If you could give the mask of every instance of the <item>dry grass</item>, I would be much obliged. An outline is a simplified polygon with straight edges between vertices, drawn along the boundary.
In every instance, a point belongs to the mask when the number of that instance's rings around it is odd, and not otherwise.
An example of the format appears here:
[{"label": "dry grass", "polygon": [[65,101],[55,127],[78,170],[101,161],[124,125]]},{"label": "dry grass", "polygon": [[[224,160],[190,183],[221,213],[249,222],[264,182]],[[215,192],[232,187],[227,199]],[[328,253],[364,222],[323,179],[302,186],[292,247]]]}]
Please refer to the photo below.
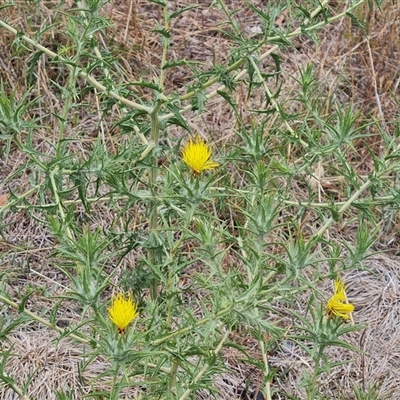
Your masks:
[{"label": "dry grass", "polygon": [[[367,40],[348,18],[319,32],[319,45],[303,37],[296,39],[296,50],[282,52],[285,82],[282,91],[282,99],[291,97],[292,80],[309,62],[314,65],[328,95],[340,99],[344,106],[352,103],[364,118],[379,118],[383,129],[391,130],[389,123],[397,116],[400,78],[398,64],[400,57],[400,5],[386,1],[381,11],[365,6],[356,13],[365,21]],[[379,248],[388,254],[369,258],[363,270],[348,272],[349,299],[356,304],[355,321],[366,325],[364,330],[347,338],[355,347],[363,351],[360,355],[337,349],[331,351],[332,359],[349,362],[322,376],[326,399],[353,399],[353,385],[366,388],[379,384],[379,399],[397,399],[400,385],[398,374],[400,330],[398,324],[400,309],[400,264],[389,245],[396,251],[399,243],[399,216],[393,212],[390,226],[383,224]],[[98,359],[81,375],[79,368],[84,350],[67,340],[57,341],[56,335],[47,328],[27,326],[13,333],[2,346],[3,351],[9,350],[16,355],[9,359],[8,369],[22,384],[32,374],[29,393],[33,399],[55,400],[54,392],[70,387],[72,398],[78,398],[78,388],[87,393],[90,380],[104,369],[108,361]],[[25,211],[8,214],[3,221],[4,240],[0,241],[0,251],[3,255],[0,271],[14,271],[14,280],[9,283],[9,294],[17,300],[28,285],[40,287],[53,295],[59,295],[68,289],[62,285],[66,278],[54,268],[49,258],[55,243],[40,222],[41,214],[32,215]],[[126,80],[136,80],[151,73],[160,63],[160,47],[157,35],[151,32],[159,15],[158,6],[137,1],[111,1],[104,9],[114,24],[103,41],[118,53],[125,68],[123,74]],[[174,41],[170,54],[177,59],[184,58],[202,63],[205,70],[213,64],[225,62],[230,39],[221,32],[223,14],[208,8],[209,2],[197,1],[199,7],[184,14],[173,23],[172,30]],[[69,144],[77,157],[89,151],[97,136],[101,134],[110,148],[128,138],[113,128],[112,122],[120,116],[120,111],[113,107],[109,120],[100,120],[93,92],[84,99],[90,105],[86,112],[71,110],[76,123],[68,128],[66,135],[75,140]],[[310,361],[302,351],[288,342],[270,353],[271,364],[280,371],[271,386],[279,391],[273,399],[287,399],[289,395],[305,398],[298,385],[303,371],[310,368]],[[31,55],[30,51],[15,50],[14,37],[2,30],[0,38],[0,75],[3,85],[8,92],[24,93],[27,89],[27,68]],[[235,120],[230,109],[222,99],[214,96],[201,118],[187,116],[193,126],[209,134],[221,145],[232,139]],[[1,11],[1,18],[32,36],[52,20],[56,11],[53,1],[40,2],[40,13],[33,13],[32,5],[21,2],[15,7]],[[254,368],[241,362],[238,355],[232,351],[225,354],[227,365],[231,372],[215,383],[221,393],[219,399],[234,399],[248,377],[254,390],[262,379]],[[41,96],[41,108],[57,113],[61,108],[52,79],[62,84],[66,77],[42,55],[38,62],[35,96]],[[25,170],[15,179],[10,179],[27,161],[26,155],[13,146],[7,159],[0,159],[0,195],[12,191],[23,193],[30,188],[30,170]],[[338,202],[344,199],[339,177],[332,175],[330,165],[322,165],[316,184],[321,193],[337,193]],[[45,154],[52,151],[50,143],[57,120],[49,114],[35,137],[35,148]],[[240,0],[231,0],[229,6],[240,10],[237,16],[244,32],[257,33],[257,19]],[[91,226],[112,226],[119,217],[107,207],[96,206],[90,221]],[[54,50],[61,44],[68,44],[68,38],[62,33],[62,17],[57,26],[45,35],[42,44]],[[239,87],[233,96],[245,118],[252,119],[246,112],[255,105],[259,107],[263,99],[254,97],[246,101],[244,88]],[[373,164],[361,140],[355,160],[360,175],[368,175]],[[181,91],[191,72],[183,66],[168,78],[167,89]],[[354,241],[355,222],[349,219],[329,233],[350,243]],[[28,307],[36,311],[50,311],[55,304],[38,294],[31,298]],[[63,305],[59,311],[66,323],[79,321],[79,312]],[[371,149],[379,154],[384,146],[372,129],[367,140]],[[295,200],[308,197],[301,182],[293,182],[293,196]],[[252,341],[246,341],[246,332],[238,332],[236,340],[247,347],[257,357]],[[0,389],[0,397],[6,400],[16,398],[10,390],[4,387]],[[137,255],[130,253],[119,268],[134,264]],[[136,229],[141,223],[139,213],[130,221]],[[339,9],[345,6],[339,1],[332,1],[330,7]],[[311,232],[316,229],[306,219],[304,228]],[[177,7],[180,2],[171,0],[171,7]],[[179,130],[171,128],[171,135],[177,134]],[[41,115],[43,111],[39,107],[36,115]],[[103,382],[106,390],[110,382]],[[326,113],[330,112],[327,100]]]}]

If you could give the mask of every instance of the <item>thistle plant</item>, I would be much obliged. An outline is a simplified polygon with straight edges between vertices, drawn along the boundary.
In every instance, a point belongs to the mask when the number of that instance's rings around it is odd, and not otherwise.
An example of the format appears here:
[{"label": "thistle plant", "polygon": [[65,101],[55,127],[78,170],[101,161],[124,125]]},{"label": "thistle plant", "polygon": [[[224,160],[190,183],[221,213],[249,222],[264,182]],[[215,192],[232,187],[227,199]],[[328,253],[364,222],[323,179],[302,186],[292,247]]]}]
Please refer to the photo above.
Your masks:
[{"label": "thistle plant", "polygon": [[[27,3],[23,12],[34,11],[35,18],[13,23],[17,5],[0,6],[0,30],[10,36],[7,51],[29,61],[27,72],[13,90],[5,81],[0,88],[1,161],[7,165],[0,190],[7,194],[0,206],[0,228],[4,243],[4,266],[0,290],[2,315],[12,309],[13,319],[4,318],[1,336],[10,347],[4,347],[0,367],[0,379],[9,392],[24,398],[177,399],[293,398],[328,399],[332,373],[349,359],[333,359],[331,348],[350,352],[356,359],[361,328],[347,278],[363,268],[380,231],[379,210],[398,207],[398,120],[376,122],[351,104],[342,85],[331,88],[310,62],[290,71],[287,56],[294,53],[301,40],[318,45],[321,35],[340,24],[350,24],[350,30],[366,36],[364,18],[369,1],[361,0],[333,6],[327,1],[277,1],[269,5],[247,2],[244,11],[221,0],[213,1],[209,10],[220,19],[215,29],[219,41],[227,41],[230,54],[213,53],[201,60],[190,59],[191,46],[180,44],[180,25],[198,6],[181,7],[166,0],[128,3],[125,31],[113,17],[114,2],[79,1],[74,9],[54,1],[50,23]],[[25,379],[11,373],[13,341],[17,332],[33,335],[41,329],[57,333],[57,343],[65,341],[79,353],[78,371],[70,383],[58,383],[49,394],[37,395],[34,387],[42,366]],[[37,236],[13,237],[13,227],[21,217]],[[300,367],[281,359],[289,352],[306,361]],[[240,20],[250,14],[256,23],[251,31]],[[59,43],[50,40],[47,31],[61,35]],[[148,64],[134,66],[140,54]],[[123,44],[130,34],[137,46]],[[359,168],[360,160],[368,159],[368,168]],[[284,383],[287,374],[297,385]],[[25,257],[21,265],[15,261],[16,255]],[[15,168],[9,167],[11,160],[19,160]],[[38,254],[40,262],[27,257]],[[348,385],[357,388],[361,379]],[[236,384],[220,385],[230,379]],[[333,294],[327,288],[333,282]],[[360,398],[362,390],[353,391]]]}]

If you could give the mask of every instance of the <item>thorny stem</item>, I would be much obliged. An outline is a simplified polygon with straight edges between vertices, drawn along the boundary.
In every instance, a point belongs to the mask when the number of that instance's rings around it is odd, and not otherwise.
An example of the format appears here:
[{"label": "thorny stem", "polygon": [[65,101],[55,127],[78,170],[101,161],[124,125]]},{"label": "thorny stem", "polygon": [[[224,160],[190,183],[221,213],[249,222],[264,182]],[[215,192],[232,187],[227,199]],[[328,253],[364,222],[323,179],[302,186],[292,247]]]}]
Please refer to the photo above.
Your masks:
[{"label": "thorny stem", "polygon": [[[281,112],[281,108],[278,103],[273,97],[273,96],[268,87],[266,82],[263,78],[259,69],[257,65],[252,57],[250,57],[250,61],[253,66],[256,73],[259,79],[262,83],[265,91],[268,97],[268,99],[276,111],[280,114]],[[284,123],[286,127],[293,137],[294,137],[299,140],[299,141],[304,147],[308,147],[309,145],[301,139],[298,136],[291,126],[289,124],[285,118],[283,118]]]},{"label": "thorny stem", "polygon": [[[164,67],[167,61],[167,53],[169,46],[169,39],[163,36],[163,50],[160,69],[159,84],[161,94],[150,114],[151,122],[151,141],[157,149],[160,133],[160,118],[159,113],[163,100],[163,96],[165,76],[165,72]],[[151,158],[151,165],[149,185],[153,198],[151,206],[150,223],[149,222],[150,233],[155,241],[155,236],[158,226],[158,202],[157,200],[159,197],[156,192],[158,169],[158,161],[157,154],[153,151]],[[149,248],[149,259],[153,266],[159,265],[157,245],[154,242],[154,248]],[[150,289],[151,296],[154,300],[158,295],[158,280],[154,273]],[[165,1],[164,10],[164,30],[169,33],[169,14],[167,1]]]},{"label": "thorny stem", "polygon": [[[367,188],[372,184],[372,180],[367,180],[343,205],[338,211],[339,214],[341,214],[348,210],[350,207]],[[317,236],[322,237],[325,232],[331,225],[334,221],[334,217],[330,217],[325,223],[315,234],[315,236]]]},{"label": "thorny stem", "polygon": [[30,159],[34,161],[36,165],[38,165],[42,170],[46,170],[46,166],[30,151],[26,151],[27,150],[21,141],[19,135],[15,135],[14,137],[14,141],[17,145],[22,151],[25,151],[29,154]]},{"label": "thorny stem", "polygon": [[[337,14],[326,21],[322,21],[311,26],[306,26],[310,20],[320,13],[323,8],[330,0],[324,0],[314,11],[310,13],[310,18],[305,20],[299,28],[284,36],[288,39],[316,29],[329,23],[341,18],[365,2],[365,0],[361,0],[348,8],[345,12]],[[120,101],[124,104],[135,109],[142,110],[149,114],[153,111],[150,107],[131,101],[121,96],[113,90],[109,90],[103,85],[90,75],[79,69],[79,74],[99,90],[107,93],[112,97]],[[42,51],[51,58],[57,58],[60,62],[64,62],[68,61],[25,35],[18,35],[18,31],[2,20],[0,20],[0,25],[17,36],[22,40]],[[183,101],[194,96],[199,92],[209,87],[218,82],[218,77],[209,80],[199,88],[180,97],[179,100]],[[234,71],[243,64],[246,58],[242,58],[226,69],[227,73]],[[258,60],[262,61],[270,54],[279,49],[279,45],[275,45],[259,57]],[[219,91],[226,89],[225,85],[222,85],[215,90],[207,95],[208,99],[217,95]],[[235,75],[234,80],[238,81],[247,73],[247,69],[243,69]],[[260,43],[258,47],[266,43],[279,39],[279,35],[267,38]],[[174,116],[173,112],[160,116],[160,121],[166,120]],[[180,113],[191,110],[193,106],[189,105],[181,109]],[[66,63],[67,67],[71,69],[70,63]]]},{"label": "thorny stem", "polygon": [[171,369],[170,368],[169,390],[172,392],[170,393],[175,393],[176,389],[177,377],[178,366],[178,362],[174,360],[173,359]]},{"label": "thorny stem", "polygon": [[[21,307],[21,305],[15,302],[0,294],[0,302],[7,304],[22,313],[28,316],[32,319],[54,330],[67,337],[69,337],[83,344],[91,344],[91,340],[81,336],[75,334],[61,328],[51,323],[47,320],[30,311],[26,309]],[[171,374],[171,369],[166,367],[161,367],[153,363],[147,362],[145,363],[141,362],[139,363],[148,367],[156,369],[156,368],[168,374]],[[179,330],[178,333],[182,333]]]},{"label": "thorny stem", "polygon": [[60,158],[61,154],[60,154],[63,141],[63,136],[68,124],[68,116],[70,112],[70,105],[74,94],[74,90],[76,85],[77,75],[77,65],[80,57],[80,53],[82,50],[82,46],[78,46],[78,50],[74,57],[73,62],[70,66],[70,72],[68,80],[67,90],[63,92],[65,100],[61,117],[58,123],[58,139],[56,149],[56,158]]},{"label": "thorny stem", "polygon": [[17,385],[12,378],[8,377],[4,372],[0,375],[0,379],[2,379],[5,384],[9,387],[18,395],[21,400],[30,400],[29,396],[23,395],[23,390],[18,386]]},{"label": "thorny stem", "polygon": [[[227,330],[224,335],[220,342],[213,352],[216,357],[221,350],[231,331]],[[210,366],[208,363],[206,363],[193,380],[193,383],[196,384],[206,372]],[[190,394],[192,391],[192,389],[188,388],[179,399],[179,400],[183,400],[187,398]]]},{"label": "thorny stem", "polygon": [[60,215],[65,226],[65,231],[69,239],[72,241],[74,240],[73,235],[70,229],[67,225],[66,219],[62,204],[58,194],[58,191],[54,176],[58,171],[58,167],[56,166],[50,173],[50,178],[51,184],[53,188],[53,191],[56,203],[58,207]]},{"label": "thorny stem", "polygon": [[[36,204],[29,204],[19,205],[18,202],[39,190],[36,187],[31,189],[19,196],[14,200],[9,202],[3,206],[0,206],[0,212],[12,207],[21,210],[28,209],[32,207],[40,209],[49,208],[53,208],[58,205],[56,203]],[[282,203],[288,205],[293,206],[313,208],[330,208],[334,206],[342,206],[348,202],[346,201],[340,201],[331,203],[323,202],[309,202],[303,201],[283,200]],[[379,196],[372,198],[364,198],[361,200],[352,202],[352,206],[363,205],[367,204],[370,205],[380,205],[389,203],[395,200],[395,195],[390,195],[386,196]],[[122,200],[129,200],[129,195],[122,195],[120,196],[105,196],[89,198],[85,200],[88,203],[104,202]],[[82,199],[73,199],[69,200],[64,200],[63,203],[65,205],[82,203]],[[170,204],[171,207],[180,214],[185,214],[187,213],[174,205]],[[141,195],[141,199],[150,199],[151,197],[147,196]],[[240,193],[246,193],[246,191],[236,191]],[[166,196],[161,199],[167,199],[170,197]],[[214,191],[220,188],[213,187]],[[155,146],[151,146],[153,149]]]},{"label": "thorny stem", "polygon": [[231,305],[215,314],[213,317],[208,317],[203,319],[199,321],[194,324],[171,333],[172,334],[170,334],[152,342],[153,347],[154,346],[158,346],[163,343],[168,341],[176,336],[178,336],[190,331],[194,329],[195,328],[217,319],[227,314],[232,311],[234,305],[232,303]]},{"label": "thorny stem", "polygon": [[[379,173],[378,173],[372,178],[367,179],[359,189],[353,193],[351,197],[346,201],[338,211],[339,214],[342,214],[348,210],[362,194],[366,189],[372,185],[374,179],[378,179],[387,174],[398,166],[395,164],[388,165],[388,161],[387,161],[384,169]],[[314,236],[318,236],[321,237],[334,221],[334,217],[330,217],[320,229],[316,232]]]},{"label": "thorny stem", "polygon": [[[89,74],[78,68],[78,74],[89,82],[100,91],[107,93],[112,97],[126,105],[135,109],[145,111],[143,112],[149,113],[151,112],[151,108],[127,99],[121,96],[113,90],[109,90]],[[2,20],[0,20],[0,26],[1,26],[11,32],[15,35],[20,39],[33,46],[39,50],[44,52],[48,56],[54,59],[61,63],[64,63],[68,69],[72,71],[72,66],[70,65],[70,61],[64,58],[58,54],[41,45],[32,39],[24,35],[19,35],[18,31]]]},{"label": "thorny stem", "polygon": [[316,380],[320,371],[319,372],[321,358],[322,358],[325,346],[324,345],[320,345],[317,356],[315,360],[314,370],[311,379],[308,383],[307,388],[307,400],[313,400],[315,397],[315,388]]},{"label": "thorny stem", "polygon": [[[330,208],[334,206],[342,206],[348,202],[346,201],[342,201],[330,203],[324,202],[307,202],[297,201],[283,200],[282,202],[287,205],[303,207],[314,208]],[[361,201],[353,201],[352,204],[353,206],[369,204],[370,205],[376,205],[385,204],[389,203],[394,200],[395,196],[391,195],[386,196],[382,196],[371,198],[365,198]]]},{"label": "thorny stem", "polygon": [[[149,187],[152,195],[152,199],[150,209],[150,217],[149,226],[150,234],[153,238],[154,241],[158,225],[158,206],[156,190],[158,167],[158,160],[157,155],[153,152],[151,159],[151,166],[149,178]],[[150,114],[151,120],[151,141],[157,146],[159,139],[159,134],[160,130],[159,125],[159,117],[158,112],[161,104],[159,101]],[[157,266],[158,262],[158,250],[155,242],[150,247],[148,255],[150,263],[154,266]],[[151,296],[154,300],[158,295],[158,280],[154,273],[153,276],[150,289]]]},{"label": "thorny stem", "polygon": [[[101,117],[99,101],[97,87],[94,88],[96,103],[97,111],[99,116],[101,135],[102,140],[104,148],[106,149],[104,123]],[[110,73],[109,69],[104,61],[103,57],[95,41],[92,41],[93,45],[93,49],[95,53],[97,58],[102,61],[102,67],[106,78],[109,79],[110,77]],[[81,8],[81,14],[87,26],[89,26],[89,22],[86,16],[84,9],[87,8],[87,1],[85,0],[82,4],[79,0],[77,3],[78,7]],[[90,34],[87,36],[89,39],[93,39],[93,34]]]},{"label": "thorny stem", "polygon": [[[62,334],[66,334],[70,337],[84,344],[89,344],[90,340],[77,335],[72,333],[68,333],[64,330],[56,325],[51,323],[45,319],[30,311],[23,308],[22,311],[24,314],[46,326]],[[10,300],[6,297],[0,294],[0,300],[1,302],[9,305],[17,310],[21,311],[21,306],[17,303]]]},{"label": "thorny stem", "polygon": [[271,387],[269,377],[269,366],[267,352],[266,354],[264,342],[261,340],[259,340],[259,344],[262,355],[262,357],[264,365],[264,374],[266,398],[267,400],[271,400],[272,399],[271,394]]},{"label": "thorny stem", "polygon": [[[286,38],[290,38],[303,34],[301,33],[309,32],[343,17],[349,12],[353,10],[365,2],[365,0],[361,0],[347,9],[346,11],[328,19],[328,20],[317,23],[311,26],[305,27],[309,22],[309,21],[320,13],[325,5],[329,3],[329,0],[324,0],[314,11],[310,13],[310,18],[305,20],[301,26],[289,34],[285,35]],[[199,88],[180,97],[181,102],[194,96],[199,92],[209,87],[218,82],[218,77],[211,79]],[[242,58],[226,69],[227,73],[232,72],[242,65],[246,58]],[[262,61],[272,53],[279,49],[279,45],[275,45],[258,58],[258,61]],[[220,92],[226,89],[226,85],[222,85],[208,94],[206,97],[208,99],[212,98]],[[238,81],[246,75],[248,69],[243,69],[237,73],[233,80]],[[259,47],[264,44],[275,40],[282,39],[278,36],[277,36],[267,38],[259,44]],[[181,114],[192,109],[191,104],[179,110]],[[160,119],[162,121],[175,116],[171,113],[163,115]]]},{"label": "thorny stem", "polygon": [[[159,86],[162,94],[164,91],[165,71],[164,67],[167,62],[167,53],[169,46],[169,38],[167,38],[163,36],[163,49],[161,61],[160,75],[159,80]],[[166,0],[163,8],[164,26],[164,30],[169,33],[170,29],[169,24],[169,14],[167,0]]]}]

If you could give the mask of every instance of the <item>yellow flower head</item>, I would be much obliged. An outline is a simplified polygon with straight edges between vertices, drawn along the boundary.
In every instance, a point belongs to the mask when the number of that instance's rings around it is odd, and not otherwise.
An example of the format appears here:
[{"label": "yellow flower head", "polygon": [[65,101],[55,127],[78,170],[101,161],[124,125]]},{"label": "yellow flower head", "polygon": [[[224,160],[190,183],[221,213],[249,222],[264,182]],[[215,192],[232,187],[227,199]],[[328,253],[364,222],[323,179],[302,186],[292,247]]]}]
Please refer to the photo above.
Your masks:
[{"label": "yellow flower head", "polygon": [[112,305],[108,309],[109,317],[112,322],[117,326],[118,332],[122,334],[130,323],[138,316],[137,308],[137,304],[133,300],[132,294],[130,294],[126,297],[121,292],[112,298]]},{"label": "yellow flower head", "polygon": [[329,316],[337,316],[346,320],[350,318],[350,313],[354,311],[354,305],[347,302],[347,298],[345,290],[345,285],[341,278],[337,277],[334,283],[334,293],[331,298],[327,301],[326,308],[327,312]]},{"label": "yellow flower head", "polygon": [[205,170],[210,170],[215,168],[219,166],[219,164],[210,159],[211,155],[211,149],[198,134],[194,139],[190,139],[188,143],[183,147],[182,154],[182,158],[186,165],[192,169],[195,173],[199,174]]}]

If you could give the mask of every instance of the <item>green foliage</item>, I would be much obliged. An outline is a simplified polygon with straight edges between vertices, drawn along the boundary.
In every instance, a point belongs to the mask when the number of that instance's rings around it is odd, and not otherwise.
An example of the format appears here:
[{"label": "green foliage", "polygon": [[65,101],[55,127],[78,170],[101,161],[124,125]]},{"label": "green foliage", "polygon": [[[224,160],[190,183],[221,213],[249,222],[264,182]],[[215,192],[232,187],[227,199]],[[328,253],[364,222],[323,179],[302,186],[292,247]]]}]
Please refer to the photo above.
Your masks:
[{"label": "green foliage", "polygon": [[[277,373],[269,357],[280,345],[298,346],[311,359],[313,371],[304,373],[302,383],[308,399],[318,399],[318,378],[337,366],[325,352],[330,345],[356,351],[346,340],[345,336],[361,327],[326,315],[322,285],[341,271],[361,268],[376,239],[375,205],[398,207],[399,193],[391,176],[399,174],[397,142],[386,134],[384,155],[371,154],[374,169],[366,176],[360,176],[355,161],[358,140],[366,140],[366,125],[355,108],[327,95],[311,63],[299,71],[299,78],[285,76],[283,54],[293,48],[292,38],[303,34],[318,42],[318,30],[338,21],[326,2],[306,1],[301,7],[293,2],[278,2],[263,9],[246,2],[261,24],[260,38],[242,32],[236,14],[221,0],[211,5],[220,8],[227,19],[224,32],[233,45],[225,59],[208,66],[190,60],[174,58],[170,51],[175,36],[169,22],[195,7],[171,9],[165,0],[149,1],[163,16],[152,33],[157,34],[162,54],[160,64],[136,81],[126,80],[122,61],[101,44],[113,23],[101,14],[106,2],[86,0],[64,14],[66,24],[57,54],[38,44],[46,29],[33,40],[18,34],[18,41],[32,47],[27,79],[31,87],[22,95],[0,87],[0,120],[2,155],[8,156],[13,145],[29,160],[6,180],[12,182],[30,167],[30,189],[24,194],[15,189],[0,210],[2,237],[7,237],[7,215],[24,211],[42,225],[52,244],[48,264],[63,275],[66,282],[54,310],[42,316],[25,310],[32,292],[23,293],[17,303],[8,298],[5,287],[0,288],[0,302],[14,308],[19,315],[12,321],[3,314],[0,335],[3,341],[15,329],[36,320],[83,347],[82,375],[96,359],[104,357],[110,362],[90,383],[91,393],[81,397],[116,399],[131,396],[146,399],[192,399],[201,389],[214,396],[214,377],[229,371],[224,360],[224,350],[236,348],[246,362],[261,371],[260,390],[268,400],[273,396],[272,379]],[[192,133],[189,111],[199,116],[209,110],[209,99],[218,94],[236,122],[228,144],[209,147],[221,167],[195,174],[184,165],[180,151],[185,141],[170,132]],[[46,110],[40,118],[32,111],[40,100],[34,96],[35,74],[42,56],[62,71],[51,81],[52,94],[62,105],[56,114]],[[141,314],[125,332],[119,332],[107,317],[108,297],[119,290],[132,291]],[[83,142],[72,110],[86,114],[90,99],[98,101],[99,124],[91,127],[99,136],[76,149],[75,144]],[[361,222],[352,243],[324,235],[348,213]],[[38,121],[54,115],[56,135],[46,139],[47,153],[35,146],[35,131]],[[2,351],[0,379],[20,396],[27,394],[32,375],[20,389],[14,378],[6,374],[10,351]],[[57,314],[65,302],[76,307],[81,319],[64,330],[57,325]],[[183,90],[171,90],[168,79],[181,67],[192,73]],[[323,173],[340,177],[340,199],[334,189],[321,200]],[[288,7],[300,26],[279,29],[274,21]],[[258,97],[263,106],[253,103],[246,120],[236,96],[240,89],[247,101]],[[256,343],[258,358],[234,338],[244,332]],[[119,139],[106,141],[102,123],[107,118],[120,134]],[[55,393],[60,400],[72,397],[70,388]],[[283,79],[292,79],[292,91],[285,94]],[[295,196],[294,183],[304,188],[305,197]],[[341,17],[356,19],[350,5]],[[356,399],[374,398],[370,392],[367,398],[356,388]],[[16,34],[5,21],[1,26]],[[108,389],[99,389],[104,381],[109,383]],[[102,226],[103,212],[109,222]],[[304,229],[308,219],[311,229]]]}]

